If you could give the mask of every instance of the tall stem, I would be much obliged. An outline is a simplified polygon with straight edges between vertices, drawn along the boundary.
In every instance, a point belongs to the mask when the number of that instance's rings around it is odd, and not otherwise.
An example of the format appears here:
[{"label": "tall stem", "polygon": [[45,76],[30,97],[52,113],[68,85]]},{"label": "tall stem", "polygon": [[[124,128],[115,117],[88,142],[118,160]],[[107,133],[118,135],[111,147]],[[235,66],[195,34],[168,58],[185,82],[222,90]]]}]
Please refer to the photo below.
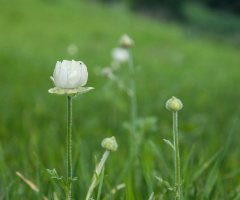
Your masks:
[{"label": "tall stem", "polygon": [[131,111],[131,123],[132,129],[131,154],[131,160],[135,158],[137,155],[137,147],[138,149],[136,138],[137,140],[137,114],[138,116],[137,105],[136,93],[135,84],[135,73],[133,61],[130,50],[128,50],[129,54],[129,59],[128,64],[129,68],[130,84],[130,92],[129,97],[130,95]]},{"label": "tall stem", "polygon": [[178,135],[178,120],[177,111],[176,111],[174,112],[173,113],[173,136],[175,151],[175,180],[176,190],[175,194],[176,200],[180,200],[181,198],[181,194],[180,177],[180,157],[179,152]]},{"label": "tall stem", "polygon": [[68,96],[67,103],[67,183],[70,183],[68,188],[66,188],[66,195],[67,200],[71,200],[71,196],[72,174],[72,97],[70,96]]},{"label": "tall stem", "polygon": [[86,197],[86,200],[89,200],[94,189],[97,185],[98,177],[99,177],[101,173],[105,163],[110,153],[110,151],[108,150],[106,150],[102,157],[101,161],[100,162],[97,166],[95,170],[95,174],[94,175],[90,186]]}]

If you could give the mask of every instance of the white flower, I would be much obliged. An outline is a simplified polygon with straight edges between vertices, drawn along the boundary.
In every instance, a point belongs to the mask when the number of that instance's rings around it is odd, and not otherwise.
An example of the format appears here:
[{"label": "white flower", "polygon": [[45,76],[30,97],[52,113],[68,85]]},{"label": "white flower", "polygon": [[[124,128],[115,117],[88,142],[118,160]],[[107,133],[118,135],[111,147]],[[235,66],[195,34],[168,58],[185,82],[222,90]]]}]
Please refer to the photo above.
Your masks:
[{"label": "white flower", "polygon": [[54,82],[56,86],[56,87],[68,89],[66,88],[77,88],[85,85],[87,81],[88,77],[88,74],[86,65],[81,61],[76,61],[72,60],[72,61],[63,60],[62,63],[58,61],[54,70],[53,77]]},{"label": "white flower", "polygon": [[63,94],[67,94],[71,96],[75,96],[77,94],[81,94],[91,90],[95,88],[89,87],[81,87],[86,84],[88,77],[88,73],[86,65],[81,61],[76,61],[72,60],[72,61],[63,60],[62,62],[57,62],[54,70],[53,77],[51,77],[56,87],[54,88],[49,89],[48,92],[51,93],[62,95]]},{"label": "white flower", "polygon": [[115,48],[111,51],[113,52],[111,53],[114,60],[116,60],[120,62],[124,62],[128,61],[129,57],[129,53],[128,50],[121,48]]}]

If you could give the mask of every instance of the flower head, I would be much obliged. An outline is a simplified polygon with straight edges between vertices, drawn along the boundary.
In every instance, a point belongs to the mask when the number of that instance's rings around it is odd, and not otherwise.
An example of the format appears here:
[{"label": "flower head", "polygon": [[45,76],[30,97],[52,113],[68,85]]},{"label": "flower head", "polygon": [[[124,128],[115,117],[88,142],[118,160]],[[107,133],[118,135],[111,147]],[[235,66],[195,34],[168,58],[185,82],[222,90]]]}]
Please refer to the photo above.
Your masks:
[{"label": "flower head", "polygon": [[129,60],[129,53],[126,49],[120,48],[114,48],[111,53],[114,60],[118,61],[119,62],[125,62]]},{"label": "flower head", "polygon": [[177,98],[173,96],[173,97],[166,102],[166,108],[171,111],[176,112],[180,110],[181,108],[182,110],[183,105],[180,99]]},{"label": "flower head", "polygon": [[86,84],[88,77],[88,73],[86,65],[81,61],[73,61],[64,60],[61,62],[57,61],[54,71],[52,79],[56,87],[52,89],[49,90],[50,93],[62,94],[66,93],[75,95],[73,94],[81,93],[87,89],[91,89],[89,88],[85,88],[81,87]]},{"label": "flower head", "polygon": [[76,88],[82,86],[84,86],[86,83],[88,78],[88,74],[86,65],[81,61],[76,61],[72,60],[72,61],[63,60],[63,62],[62,63],[58,61],[54,70],[53,76],[54,82],[57,87],[64,88]]}]

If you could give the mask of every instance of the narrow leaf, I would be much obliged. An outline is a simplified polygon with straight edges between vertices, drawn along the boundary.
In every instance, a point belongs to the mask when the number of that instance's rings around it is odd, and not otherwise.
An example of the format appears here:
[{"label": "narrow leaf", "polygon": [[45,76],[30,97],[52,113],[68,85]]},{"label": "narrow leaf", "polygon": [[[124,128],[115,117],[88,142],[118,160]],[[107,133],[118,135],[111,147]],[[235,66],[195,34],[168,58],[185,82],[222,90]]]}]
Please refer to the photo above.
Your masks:
[{"label": "narrow leaf", "polygon": [[99,185],[97,197],[97,200],[101,200],[100,199],[102,188],[104,176],[105,167],[103,167],[101,174]]},{"label": "narrow leaf", "polygon": [[167,143],[175,152],[175,147],[174,146],[169,140],[163,139],[165,143]]},{"label": "narrow leaf", "polygon": [[169,183],[161,178],[160,177],[156,177],[162,184],[168,188],[170,188],[171,187]]},{"label": "narrow leaf", "polygon": [[209,199],[209,196],[214,187],[216,183],[217,177],[218,179],[219,169],[219,160],[218,160],[213,167],[210,173],[206,182],[205,190],[205,194]]},{"label": "narrow leaf", "polygon": [[207,169],[214,161],[215,160],[219,157],[220,153],[224,150],[222,149],[216,153],[204,163],[201,165],[200,169],[197,170],[194,174],[192,179],[192,183],[194,181]]},{"label": "narrow leaf", "polygon": [[154,192],[152,192],[152,193],[148,200],[154,200]]}]

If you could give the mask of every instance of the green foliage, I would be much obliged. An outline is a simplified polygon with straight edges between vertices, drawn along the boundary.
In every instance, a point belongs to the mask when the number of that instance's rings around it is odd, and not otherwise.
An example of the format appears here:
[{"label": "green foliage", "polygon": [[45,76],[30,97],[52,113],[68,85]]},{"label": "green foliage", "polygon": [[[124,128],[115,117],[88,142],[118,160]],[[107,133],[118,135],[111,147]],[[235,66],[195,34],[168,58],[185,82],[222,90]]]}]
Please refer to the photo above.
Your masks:
[{"label": "green foliage", "polygon": [[[60,186],[50,179],[46,169],[57,168],[59,173],[65,177],[65,156],[66,118],[66,96],[53,96],[46,91],[54,86],[49,79],[52,74],[56,61],[66,59],[83,60],[89,71],[89,80],[86,86],[96,88],[91,92],[73,98],[73,175],[80,178],[73,187],[73,199],[83,199],[86,195],[95,165],[94,157],[100,158],[102,151],[100,144],[103,138],[115,135],[119,145],[118,151],[113,154],[106,165],[101,199],[148,199],[154,190],[155,199],[173,199],[172,193],[165,189],[154,177],[159,176],[173,184],[172,151],[161,139],[172,140],[172,119],[165,107],[165,103],[169,96],[176,95],[184,102],[184,109],[179,115],[179,123],[182,172],[184,180],[183,188],[185,200],[194,199],[239,199],[238,189],[240,180],[239,161],[240,152],[238,150],[240,137],[238,133],[239,123],[232,123],[239,114],[239,65],[240,61],[239,49],[223,40],[212,40],[190,30],[186,26],[162,23],[128,12],[123,13],[119,10],[99,4],[81,1],[45,1],[15,0],[1,2],[0,23],[1,28],[0,37],[0,64],[1,68],[0,79],[1,98],[0,109],[0,200],[11,199],[42,199],[43,194],[50,199],[61,199],[64,195]],[[139,155],[141,159],[136,173],[140,181],[135,189],[127,173],[129,169],[128,157],[129,151],[129,134],[121,124],[129,119],[128,99],[124,91],[109,89],[107,80],[101,76],[101,66],[109,65],[111,49],[116,46],[119,38],[123,33],[128,33],[134,40],[135,44],[132,51],[136,67],[136,83],[139,112],[140,117],[156,116],[156,129],[150,130],[144,127],[151,122],[143,122],[144,135]],[[40,190],[39,194],[35,192],[16,175],[17,170],[31,180]],[[68,48],[72,43],[78,47],[78,52],[74,55],[69,53]],[[112,190],[122,183],[126,185],[112,194]],[[225,145],[228,138],[232,139],[226,151]],[[120,73],[126,74],[127,68],[123,66]]]}]

